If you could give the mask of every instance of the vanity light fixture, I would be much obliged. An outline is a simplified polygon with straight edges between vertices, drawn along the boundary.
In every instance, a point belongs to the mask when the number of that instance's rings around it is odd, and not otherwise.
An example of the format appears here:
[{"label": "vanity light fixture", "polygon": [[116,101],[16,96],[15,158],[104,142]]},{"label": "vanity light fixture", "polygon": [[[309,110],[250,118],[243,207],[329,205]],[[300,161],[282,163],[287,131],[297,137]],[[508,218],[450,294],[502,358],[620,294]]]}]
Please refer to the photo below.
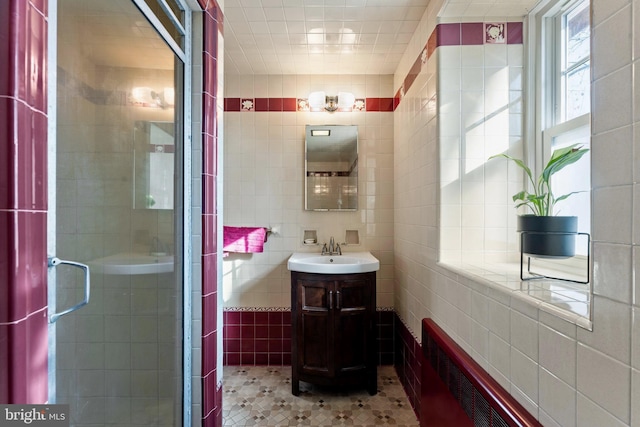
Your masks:
[{"label": "vanity light fixture", "polygon": [[355,96],[349,92],[339,92],[337,96],[328,96],[322,91],[309,93],[308,104],[311,111],[320,111],[325,110],[329,112],[334,112],[338,110],[345,111],[352,111],[355,101]]}]

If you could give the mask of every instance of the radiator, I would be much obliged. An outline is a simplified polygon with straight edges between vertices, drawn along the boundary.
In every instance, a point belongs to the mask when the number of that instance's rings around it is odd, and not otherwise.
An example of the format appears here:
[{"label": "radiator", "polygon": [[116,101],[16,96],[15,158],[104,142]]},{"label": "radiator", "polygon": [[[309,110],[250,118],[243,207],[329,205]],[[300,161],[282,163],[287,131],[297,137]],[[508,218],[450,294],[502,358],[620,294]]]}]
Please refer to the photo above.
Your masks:
[{"label": "radiator", "polygon": [[467,426],[482,427],[534,427],[542,425],[457,344],[430,318],[422,320],[422,350],[420,420],[420,427],[434,426],[443,427],[448,426],[463,427]]}]

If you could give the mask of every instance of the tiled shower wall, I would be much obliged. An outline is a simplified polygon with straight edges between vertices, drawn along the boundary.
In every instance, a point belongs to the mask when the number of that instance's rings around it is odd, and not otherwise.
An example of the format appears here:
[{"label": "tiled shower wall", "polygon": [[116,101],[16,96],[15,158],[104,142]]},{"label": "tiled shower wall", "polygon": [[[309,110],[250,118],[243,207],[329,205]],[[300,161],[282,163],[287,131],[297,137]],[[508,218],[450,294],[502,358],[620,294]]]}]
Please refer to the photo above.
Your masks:
[{"label": "tiled shower wall", "polygon": [[[381,261],[381,267],[377,275],[377,306],[390,308],[393,304],[393,118],[392,111],[315,112],[281,111],[225,111],[224,184],[224,225],[271,227],[273,232],[269,235],[263,253],[245,254],[231,254],[223,261],[224,307],[243,308],[290,308],[290,275],[285,263],[292,253],[298,251],[320,252],[320,246],[303,246],[303,230],[316,230],[319,242],[328,242],[332,235],[338,243],[345,241],[345,230],[359,230],[361,244],[342,247],[344,251],[369,251]],[[309,212],[304,210],[304,137],[306,124],[358,124],[359,141],[358,212]],[[356,98],[393,98],[392,76],[337,75],[333,76],[274,75],[228,76],[225,83],[225,98],[230,99],[258,99],[307,98],[311,91],[323,90],[330,94],[345,91],[353,92]]]}]

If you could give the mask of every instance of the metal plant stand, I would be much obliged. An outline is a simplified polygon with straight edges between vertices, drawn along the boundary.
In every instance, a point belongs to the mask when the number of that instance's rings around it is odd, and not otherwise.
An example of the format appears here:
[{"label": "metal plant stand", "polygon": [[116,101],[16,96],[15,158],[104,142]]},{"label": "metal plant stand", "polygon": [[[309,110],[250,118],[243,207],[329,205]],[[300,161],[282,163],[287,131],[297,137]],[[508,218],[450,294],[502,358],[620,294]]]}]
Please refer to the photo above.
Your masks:
[{"label": "metal plant stand", "polygon": [[[520,231],[520,250],[521,254],[520,273],[520,278],[522,281],[526,281],[538,279],[551,279],[564,281],[583,284],[586,284],[590,282],[590,251],[591,247],[590,242],[590,234],[581,232],[546,232]],[[565,235],[586,236],[587,240],[587,251],[586,274],[586,281],[575,280],[567,278],[550,276],[537,273],[531,271],[531,259],[536,257],[523,252],[523,246],[524,236],[528,234],[538,234],[543,235],[556,234]],[[528,277],[524,277],[524,271],[525,257],[527,258],[526,262],[527,266],[526,271],[530,276]]]}]

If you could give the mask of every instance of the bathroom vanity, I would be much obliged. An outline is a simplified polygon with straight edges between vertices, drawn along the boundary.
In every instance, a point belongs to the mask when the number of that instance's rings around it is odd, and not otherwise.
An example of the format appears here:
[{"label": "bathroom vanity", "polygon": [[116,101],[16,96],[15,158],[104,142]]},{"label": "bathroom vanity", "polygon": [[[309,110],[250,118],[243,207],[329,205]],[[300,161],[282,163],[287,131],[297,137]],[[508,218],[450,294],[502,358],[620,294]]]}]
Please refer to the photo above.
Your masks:
[{"label": "bathroom vanity", "polygon": [[376,272],[372,271],[350,274],[331,274],[302,272],[291,270],[292,343],[292,393],[299,396],[299,381],[322,385],[349,386],[364,386],[372,396],[377,393],[377,357],[375,332],[376,296]]}]

